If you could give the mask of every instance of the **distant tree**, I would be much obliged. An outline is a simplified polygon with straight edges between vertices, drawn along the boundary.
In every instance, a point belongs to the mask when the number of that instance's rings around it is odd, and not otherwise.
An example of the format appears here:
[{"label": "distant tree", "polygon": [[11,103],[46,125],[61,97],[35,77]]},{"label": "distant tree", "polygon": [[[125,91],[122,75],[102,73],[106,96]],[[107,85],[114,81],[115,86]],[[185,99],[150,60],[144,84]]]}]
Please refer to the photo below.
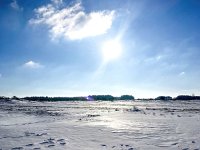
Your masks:
[{"label": "distant tree", "polygon": [[21,99],[16,96],[13,96],[12,99],[19,100]]},{"label": "distant tree", "polygon": [[115,99],[112,95],[92,95],[91,98],[92,96],[94,100],[100,100],[111,101]]},{"label": "distant tree", "polygon": [[160,96],[156,98],[154,99],[156,100],[172,100],[172,97],[168,96]]},{"label": "distant tree", "polygon": [[175,98],[173,99],[176,100],[200,100],[200,96],[196,96],[184,95],[180,95]]},{"label": "distant tree", "polygon": [[0,100],[8,100],[9,98],[10,97],[0,96]]},{"label": "distant tree", "polygon": [[120,98],[120,100],[134,100],[134,97],[131,95],[122,95]]}]

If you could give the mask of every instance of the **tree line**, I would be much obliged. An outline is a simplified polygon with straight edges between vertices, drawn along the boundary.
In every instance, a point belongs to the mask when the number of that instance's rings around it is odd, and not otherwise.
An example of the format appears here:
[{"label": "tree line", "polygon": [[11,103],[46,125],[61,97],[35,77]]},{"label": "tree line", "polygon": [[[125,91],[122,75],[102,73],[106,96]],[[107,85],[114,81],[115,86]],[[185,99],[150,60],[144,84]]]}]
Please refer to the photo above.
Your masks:
[{"label": "tree line", "polygon": [[93,101],[102,100],[107,101],[122,100],[134,100],[134,97],[131,95],[123,95],[119,97],[115,97],[111,95],[88,95],[90,96],[82,97],[46,97],[48,96],[44,97],[34,97],[36,96],[30,97],[24,97],[23,99],[27,100],[36,101],[91,101],[95,100]]},{"label": "tree line", "polygon": [[[134,96],[130,95],[123,95],[119,97],[115,97],[111,95],[91,95],[84,97],[85,96],[75,97],[57,97],[39,96],[35,96],[19,98],[15,96],[14,96],[11,98],[3,96],[0,96],[0,100],[9,100],[11,99],[20,100],[39,101],[95,101],[100,100],[107,101],[124,100],[135,100]],[[200,96],[181,95],[180,95],[178,96],[173,98],[170,96],[159,96],[154,99],[153,98],[145,99],[137,99],[140,100],[161,100],[165,101],[170,100],[200,100]]]}]

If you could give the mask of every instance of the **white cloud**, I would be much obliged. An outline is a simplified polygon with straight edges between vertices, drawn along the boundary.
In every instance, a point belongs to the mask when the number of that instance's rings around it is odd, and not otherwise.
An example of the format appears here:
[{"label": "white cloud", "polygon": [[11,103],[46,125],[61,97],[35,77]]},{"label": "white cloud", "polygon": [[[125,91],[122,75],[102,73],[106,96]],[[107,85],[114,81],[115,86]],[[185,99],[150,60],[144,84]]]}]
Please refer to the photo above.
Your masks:
[{"label": "white cloud", "polygon": [[[84,8],[82,7],[81,3],[76,3],[76,4],[70,7],[63,8],[61,9],[55,6],[55,4],[48,4],[48,5],[40,7],[36,10],[35,8],[36,18],[29,20],[29,23],[37,25],[42,24],[47,25],[52,39],[63,37],[67,39],[73,40],[84,39],[82,38],[93,37],[99,35],[105,34],[106,33],[109,28],[110,30],[114,17],[115,11],[97,11],[88,13],[84,12]],[[56,3],[61,0],[52,0]]]},{"label": "white cloud", "polygon": [[10,4],[10,6],[14,9],[18,11],[23,11],[23,8],[19,6],[19,3],[18,5],[17,0],[13,0]]},{"label": "white cloud", "polygon": [[26,69],[27,68],[36,69],[41,68],[44,66],[39,63],[33,61],[29,61],[27,62],[23,65]]}]

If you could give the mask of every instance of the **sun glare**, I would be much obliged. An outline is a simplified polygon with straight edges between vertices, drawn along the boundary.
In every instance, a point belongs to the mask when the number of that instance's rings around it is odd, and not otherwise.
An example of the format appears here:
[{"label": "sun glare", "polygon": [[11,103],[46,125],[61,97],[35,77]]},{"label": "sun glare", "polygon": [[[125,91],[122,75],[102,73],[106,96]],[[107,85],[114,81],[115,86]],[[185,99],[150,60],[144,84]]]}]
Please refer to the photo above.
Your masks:
[{"label": "sun glare", "polygon": [[106,41],[103,45],[102,48],[102,52],[104,61],[108,61],[116,59],[120,57],[122,49],[121,43],[117,40],[108,40],[110,41]]}]

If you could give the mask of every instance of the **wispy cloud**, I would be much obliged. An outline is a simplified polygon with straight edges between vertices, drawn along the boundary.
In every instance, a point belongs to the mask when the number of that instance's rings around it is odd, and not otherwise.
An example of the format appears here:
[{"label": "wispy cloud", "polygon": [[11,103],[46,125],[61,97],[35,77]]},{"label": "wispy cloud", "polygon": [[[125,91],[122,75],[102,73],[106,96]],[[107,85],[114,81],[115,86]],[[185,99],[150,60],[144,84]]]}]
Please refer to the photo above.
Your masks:
[{"label": "wispy cloud", "polygon": [[156,56],[144,59],[144,62],[149,64],[150,63],[154,63],[159,62],[166,56],[162,55],[158,55]]},{"label": "wispy cloud", "polygon": [[63,2],[63,0],[50,0],[53,2],[51,3],[58,4],[62,4]]},{"label": "wispy cloud", "polygon": [[10,4],[11,7],[15,10],[19,11],[23,11],[23,8],[19,6],[18,2],[16,1],[18,0],[13,0]]},{"label": "wispy cloud", "polygon": [[35,62],[31,60],[32,61],[29,61],[24,64],[23,63],[23,67],[32,69],[36,69],[44,67],[44,66],[39,63]]},{"label": "wispy cloud", "polygon": [[92,37],[104,34],[110,29],[113,21],[115,12],[114,10],[110,11],[106,10],[87,13],[85,12],[83,7],[82,7],[81,3],[76,3],[75,5],[68,7],[62,8],[56,7],[56,3],[63,2],[60,0],[52,0],[54,3],[43,6],[36,9],[35,8],[36,17],[28,21],[30,22],[28,23],[37,25],[42,24],[47,25],[52,39],[63,37],[67,39],[73,40],[84,39],[82,38]]},{"label": "wispy cloud", "polygon": [[185,75],[185,72],[181,72],[180,71],[179,76],[181,76]]}]

